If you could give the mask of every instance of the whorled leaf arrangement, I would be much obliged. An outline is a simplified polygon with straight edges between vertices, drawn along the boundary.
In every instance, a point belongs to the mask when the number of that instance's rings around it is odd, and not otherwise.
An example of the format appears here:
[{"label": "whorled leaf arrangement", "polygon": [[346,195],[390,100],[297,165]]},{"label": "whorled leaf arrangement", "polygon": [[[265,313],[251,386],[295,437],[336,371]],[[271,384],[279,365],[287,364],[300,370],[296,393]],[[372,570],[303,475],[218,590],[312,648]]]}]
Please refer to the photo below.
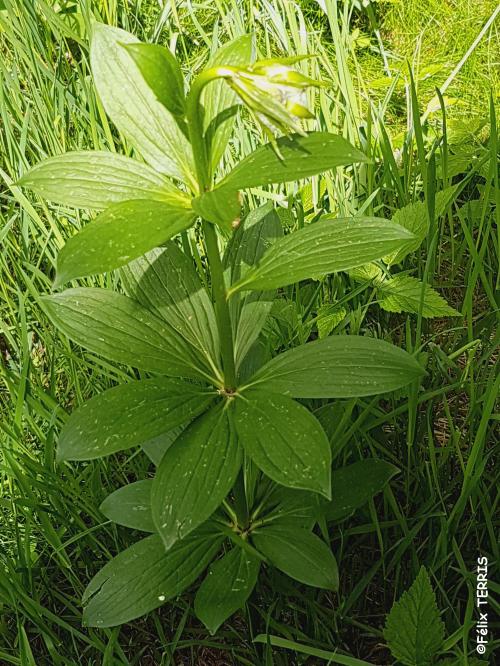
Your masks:
[{"label": "whorled leaf arrangement", "polygon": [[[51,321],[72,340],[112,361],[137,368],[151,376],[109,389],[76,409],[60,431],[58,460],[85,460],[141,445],[157,466],[155,478],[128,485],[112,494],[100,508],[112,521],[154,534],[136,543],[108,563],[91,582],[85,594],[85,622],[92,626],[112,626],[131,620],[163,604],[191,584],[224,547],[226,553],[213,564],[195,599],[195,612],[212,632],[250,596],[262,564],[275,566],[299,582],[334,590],[338,587],[337,565],[329,546],[312,531],[319,515],[340,520],[381,490],[395,472],[393,466],[368,460],[334,473],[333,498],[330,441],[319,419],[296,398],[352,398],[394,391],[418,379],[424,372],[414,357],[382,340],[357,336],[328,336],[268,358],[259,354],[259,340],[277,288],[338,271],[348,271],[396,253],[413,241],[413,233],[392,221],[376,218],[336,219],[328,215],[285,237],[277,214],[270,204],[251,211],[239,224],[243,190],[310,177],[330,169],[365,161],[365,156],[341,137],[327,132],[304,132],[298,121],[310,115],[303,103],[303,90],[320,84],[291,69],[295,59],[252,63],[251,37],[244,36],[223,47],[194,81],[186,97],[179,64],[167,48],[143,44],[121,29],[95,24],[91,46],[91,64],[95,85],[105,110],[136,152],[134,158],[104,152],[78,152],[51,158],[33,168],[20,182],[51,201],[103,211],[65,244],[59,256],[55,287],[82,276],[119,269],[124,294],[98,288],[71,288],[43,299]],[[238,96],[270,132],[294,130],[240,159],[236,167],[219,181],[215,176],[232,131]],[[200,223],[204,263],[184,231]],[[217,228],[230,240],[221,258]],[[182,249],[173,238],[183,233]]]}]

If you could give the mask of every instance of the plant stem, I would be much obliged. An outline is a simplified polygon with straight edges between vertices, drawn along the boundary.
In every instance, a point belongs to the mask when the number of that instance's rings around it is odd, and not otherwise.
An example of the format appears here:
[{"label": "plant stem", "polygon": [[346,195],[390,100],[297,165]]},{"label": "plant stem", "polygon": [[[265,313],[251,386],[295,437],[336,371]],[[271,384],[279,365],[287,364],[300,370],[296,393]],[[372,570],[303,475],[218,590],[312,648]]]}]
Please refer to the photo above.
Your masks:
[{"label": "plant stem", "polygon": [[[203,219],[202,224],[211,279],[213,296],[220,339],[224,376],[224,389],[231,391],[236,388],[236,371],[235,367],[233,335],[222,264],[219,251],[216,231],[214,225]],[[210,188],[210,180],[211,162],[203,132],[203,120],[201,112],[200,97],[202,90],[206,84],[220,76],[217,67],[205,71],[197,77],[192,86],[188,97],[187,114],[190,136],[196,167],[199,186],[201,194]]]}]

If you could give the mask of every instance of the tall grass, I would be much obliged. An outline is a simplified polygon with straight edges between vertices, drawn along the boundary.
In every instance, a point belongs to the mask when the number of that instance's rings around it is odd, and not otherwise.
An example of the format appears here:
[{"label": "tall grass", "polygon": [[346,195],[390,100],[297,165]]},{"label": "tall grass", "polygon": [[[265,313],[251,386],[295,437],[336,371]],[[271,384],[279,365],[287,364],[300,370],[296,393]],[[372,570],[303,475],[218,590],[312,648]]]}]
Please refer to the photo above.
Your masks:
[{"label": "tall grass", "polygon": [[[498,481],[495,400],[499,388],[496,367],[499,186],[495,105],[483,98],[477,115],[485,121],[479,129],[449,121],[443,108],[423,127],[418,120],[424,111],[406,73],[407,102],[398,108],[396,86],[372,98],[350,29],[357,14],[350,3],[325,0],[321,7],[278,0],[183,3],[106,0],[52,3],[45,0],[4,0],[5,10],[0,11],[1,217],[0,511],[0,664],[280,664],[303,663],[303,656],[252,642],[261,632],[329,651],[337,647],[374,664],[388,664],[381,631],[386,612],[425,563],[431,572],[456,663],[467,665],[474,631],[474,565],[479,554],[498,562]],[[347,276],[335,276],[317,288],[303,287],[294,303],[282,303],[269,324],[293,340],[307,339],[325,305],[343,302],[348,313],[339,326],[354,333],[369,331],[426,354],[428,377],[403,396],[345,402],[342,411],[330,414],[338,463],[353,461],[369,452],[398,466],[402,472],[378,498],[329,534],[342,572],[340,594],[333,595],[294,585],[277,573],[269,574],[244,612],[211,639],[194,618],[190,593],[144,620],[112,631],[81,628],[81,596],[86,583],[104,561],[126,544],[127,534],[104,520],[95,507],[112,489],[149,473],[141,456],[120,454],[109,461],[56,466],[54,452],[58,429],[73,406],[132,374],[132,369],[112,366],[74,346],[52,328],[40,307],[39,296],[50,291],[57,250],[88,219],[79,213],[26,196],[15,184],[21,173],[44,157],[74,149],[130,150],[108,122],[89,78],[87,38],[91,17],[129,29],[143,39],[172,45],[188,75],[199,69],[217,45],[247,30],[254,30],[261,55],[315,53],[319,57],[302,65],[311,75],[330,81],[316,99],[320,127],[342,133],[374,158],[374,163],[315,179],[310,193],[278,188],[252,193],[257,198],[271,198],[279,205],[283,223],[292,229],[303,223],[304,209],[325,207],[346,216],[368,211],[386,217],[408,202],[426,200],[432,231],[421,251],[408,259],[403,269],[434,284],[463,315],[463,319],[426,321],[419,316],[387,314],[375,304],[372,289],[354,289],[351,300],[343,299],[351,286]],[[242,115],[225,169],[263,140]],[[434,217],[435,192],[456,183],[459,192],[442,217]],[[491,585],[490,607],[498,612],[497,586]],[[110,287],[113,275],[86,281]],[[409,126],[402,140],[395,136],[402,124]]]}]

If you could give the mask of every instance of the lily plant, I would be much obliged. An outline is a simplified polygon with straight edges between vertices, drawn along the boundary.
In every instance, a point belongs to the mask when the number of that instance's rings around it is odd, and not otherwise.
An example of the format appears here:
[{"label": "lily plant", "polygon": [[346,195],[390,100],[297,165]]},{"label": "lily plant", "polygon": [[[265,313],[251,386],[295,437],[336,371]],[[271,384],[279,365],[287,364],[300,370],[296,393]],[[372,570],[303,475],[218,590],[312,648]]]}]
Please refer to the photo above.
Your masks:
[{"label": "lily plant", "polygon": [[[414,238],[410,232],[392,221],[374,217],[339,218],[329,213],[286,234],[271,202],[251,210],[245,191],[309,178],[325,171],[367,161],[363,153],[340,136],[322,131],[304,131],[301,121],[313,117],[305,99],[307,89],[323,85],[293,68],[302,58],[253,61],[252,37],[245,35],[224,45],[192,80],[188,93],[178,61],[166,47],[142,43],[122,29],[94,24],[90,52],[92,74],[100,102],[132,152],[130,156],[111,151],[82,151],[51,157],[31,169],[19,182],[52,202],[101,212],[69,239],[59,253],[53,293],[42,298],[45,311],[55,326],[75,343],[111,361],[136,369],[128,381],[103,392],[77,407],[63,423],[58,440],[58,461],[90,460],[131,449],[142,449],[155,467],[155,475],[115,490],[101,505],[102,514],[117,524],[148,533],[110,560],[88,585],[84,599],[84,622],[94,626],[117,626],[155,609],[190,586],[208,569],[195,595],[195,612],[211,633],[248,600],[262,568],[275,567],[302,584],[333,590],[338,588],[337,564],[327,540],[327,522],[342,520],[382,488],[397,470],[391,465],[370,458],[332,471],[332,434],[311,401],[356,398],[395,391],[419,379],[425,373],[414,356],[384,340],[366,336],[335,334],[288,348],[270,348],[263,332],[277,294],[291,285],[360,267],[394,253]],[[246,155],[236,154],[236,166],[230,170],[228,155],[236,114],[243,105],[251,112],[270,141]],[[117,289],[78,286],[60,290],[69,281],[117,270]]]}]

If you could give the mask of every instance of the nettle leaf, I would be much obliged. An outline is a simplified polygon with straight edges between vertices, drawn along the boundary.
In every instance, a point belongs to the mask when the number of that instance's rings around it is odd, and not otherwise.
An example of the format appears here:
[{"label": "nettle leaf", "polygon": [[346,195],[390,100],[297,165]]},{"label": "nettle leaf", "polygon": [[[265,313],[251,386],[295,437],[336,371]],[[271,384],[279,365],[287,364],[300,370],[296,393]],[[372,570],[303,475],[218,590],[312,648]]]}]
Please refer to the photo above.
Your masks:
[{"label": "nettle leaf", "polygon": [[[417,249],[426,237],[429,230],[429,225],[426,202],[411,203],[396,211],[392,218],[393,222],[407,229],[413,234],[413,238],[404,243],[396,250],[384,257],[384,262],[390,265],[401,263],[406,256]],[[437,218],[443,215],[448,205],[452,201],[457,190],[457,186],[452,186],[436,193],[435,202],[435,214]]]},{"label": "nettle leaf", "polygon": [[241,289],[263,290],[277,288],[309,278],[318,279],[332,272],[347,270],[373,260],[378,259],[410,237],[409,232],[389,221],[379,218],[360,218],[338,219],[324,217],[318,221],[290,234],[279,240],[265,253],[260,262],[231,288],[231,294]]},{"label": "nettle leaf", "polygon": [[75,278],[110,271],[120,267],[166,241],[191,226],[194,220],[193,212],[165,202],[154,201],[132,200],[112,205],[67,242],[58,255],[55,287]]},{"label": "nettle leaf", "polygon": [[187,424],[185,424],[174,428],[145,442],[141,443],[141,448],[155,466],[158,466],[166,451],[170,447],[185,428]]},{"label": "nettle leaf", "polygon": [[116,126],[130,141],[152,167],[163,174],[180,179],[190,186],[196,188],[194,164],[191,146],[174,117],[157,98],[154,92],[146,82],[134,59],[125,46],[140,43],[133,35],[121,29],[94,22],[93,27],[90,55],[91,68],[95,84],[104,108]]},{"label": "nettle leaf", "polygon": [[338,567],[330,548],[317,536],[307,529],[291,526],[276,526],[259,528],[252,533],[252,539],[255,546],[273,565],[295,580],[308,585],[326,589],[337,590],[339,583]]},{"label": "nettle leaf", "polygon": [[174,242],[168,242],[165,247],[155,249],[122,268],[120,272],[127,293],[175,329],[177,333],[200,352],[217,377],[220,373],[220,348],[219,337],[213,305],[207,292],[201,283],[193,263]]},{"label": "nettle leaf", "polygon": [[194,606],[196,614],[213,636],[225,620],[244,605],[251,593],[256,583],[260,567],[260,561],[241,548],[234,548],[211,566],[195,597]]},{"label": "nettle leaf", "polygon": [[151,508],[151,497],[152,479],[148,479],[135,482],[122,487],[110,494],[101,504],[99,508],[102,513],[110,520],[120,525],[131,528],[147,532],[155,532],[156,530],[153,522]]},{"label": "nettle leaf", "polygon": [[216,554],[222,542],[221,536],[208,524],[166,552],[160,536],[152,535],[136,543],[122,552],[105,565],[92,580],[84,593],[83,602],[85,606],[83,620],[85,625],[103,628],[117,626],[135,619],[161,606],[168,600],[178,595],[196,580]]},{"label": "nettle leaf", "polygon": [[205,413],[186,428],[166,452],[159,465],[154,482],[152,494],[153,519],[166,548],[171,548],[175,542],[182,539],[199,525],[209,518],[229,492],[233,485],[241,465],[241,452],[223,402]]},{"label": "nettle leaf", "polygon": [[230,231],[239,223],[241,204],[239,193],[231,190],[213,190],[205,192],[192,200],[192,207],[199,216]]},{"label": "nettle leaf", "polygon": [[[204,110],[204,129],[206,141],[210,147],[209,153],[212,157],[212,169],[216,168],[220,161],[233,131],[236,110],[239,103],[239,99],[235,92],[223,81],[219,79],[211,82],[203,91],[201,97]],[[252,63],[252,40],[251,35],[243,35],[222,46],[208,61],[205,70],[218,65],[244,66]]]},{"label": "nettle leaf", "polygon": [[422,309],[422,316],[426,318],[453,316],[462,316],[460,312],[449,306],[443,297],[428,284],[423,285],[421,281],[411,276],[397,275],[391,279],[386,280],[377,287],[377,292],[379,305],[384,309],[391,312],[404,312],[419,313],[422,291],[424,289],[424,295]]},{"label": "nettle leaf", "polygon": [[398,468],[388,462],[376,459],[366,459],[352,464],[332,472],[332,486],[331,501],[322,507],[322,511],[328,521],[339,520],[349,515],[355,510],[363,505],[384,488],[391,478],[399,472]]},{"label": "nettle leaf", "polygon": [[236,190],[292,181],[312,176],[337,167],[370,161],[365,155],[340,136],[325,132],[311,132],[307,136],[303,136],[295,134],[278,138],[276,142],[279,151],[284,159],[279,158],[270,143],[258,148],[242,160],[238,164],[223,180],[218,183],[217,188],[225,188]]},{"label": "nettle leaf", "polygon": [[[283,230],[278,216],[272,205],[268,203],[250,212],[246,217],[242,224],[233,235],[227,249],[225,263],[230,273],[230,284],[236,282],[244,276],[252,266],[258,262],[275,241],[283,236]],[[275,295],[274,290],[265,292],[252,292],[232,298],[230,302],[230,311],[235,333],[234,341],[236,364],[238,369],[258,337],[270,312]]]},{"label": "nettle leaf", "polygon": [[139,43],[127,44],[126,49],[139,69],[146,83],[153,92],[158,100],[175,116],[183,116],[185,112],[185,101],[184,82],[179,62],[169,49],[159,44]]},{"label": "nettle leaf", "polygon": [[426,372],[413,357],[405,351],[385,341],[364,336],[345,335],[335,335],[299,346],[276,356],[251,378],[248,385],[298,398],[343,397],[357,397],[389,392],[407,385]]},{"label": "nettle leaf", "polygon": [[115,153],[103,151],[79,151],[67,153],[46,159],[33,167],[18,181],[18,185],[29,188],[45,199],[69,206],[91,209],[103,209],[113,204],[133,199],[164,201],[170,202],[177,201],[180,207],[186,199],[189,207],[189,199],[176,188],[173,183],[147,165],[136,160]]},{"label": "nettle leaf", "polygon": [[75,288],[41,299],[51,320],[55,326],[70,338],[82,346],[113,361],[126,364],[140,369],[176,377],[206,378],[208,372],[202,359],[191,346],[180,337],[174,328],[142,306],[135,300],[107,289],[95,288]]},{"label": "nettle leaf", "polygon": [[406,666],[423,666],[430,663],[432,659],[442,647],[444,639],[444,624],[441,619],[436,603],[436,598],[426,569],[422,566],[416,579],[408,591],[403,593],[399,601],[395,603],[387,617],[384,633],[384,637],[394,657]]},{"label": "nettle leaf", "polygon": [[234,421],[239,440],[246,453],[264,473],[275,481],[287,487],[316,491],[330,498],[331,490],[330,478],[331,454],[329,442],[319,422],[306,407],[284,396],[257,389],[250,389],[242,392],[234,401]]},{"label": "nettle leaf", "polygon": [[163,377],[136,381],[109,389],[86,402],[74,411],[64,425],[60,434],[58,446],[58,460],[86,460],[100,457],[136,446],[191,420],[206,410],[216,396],[216,391],[185,381]]}]

